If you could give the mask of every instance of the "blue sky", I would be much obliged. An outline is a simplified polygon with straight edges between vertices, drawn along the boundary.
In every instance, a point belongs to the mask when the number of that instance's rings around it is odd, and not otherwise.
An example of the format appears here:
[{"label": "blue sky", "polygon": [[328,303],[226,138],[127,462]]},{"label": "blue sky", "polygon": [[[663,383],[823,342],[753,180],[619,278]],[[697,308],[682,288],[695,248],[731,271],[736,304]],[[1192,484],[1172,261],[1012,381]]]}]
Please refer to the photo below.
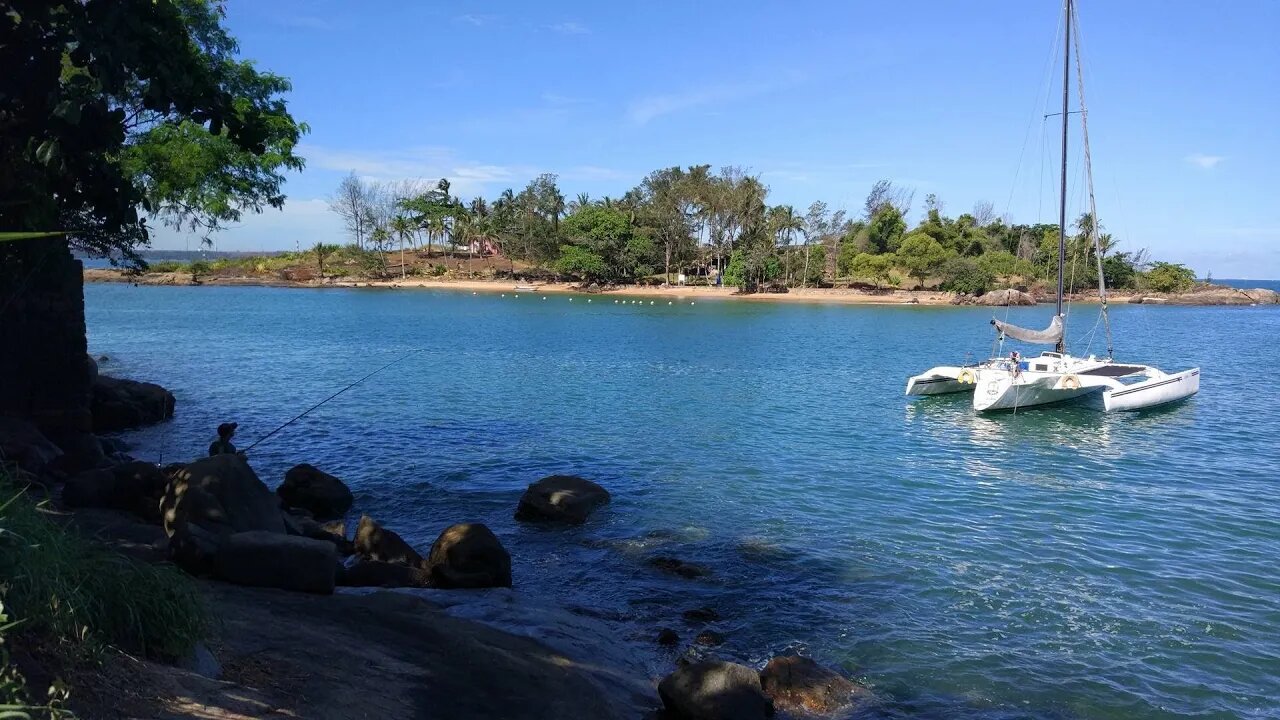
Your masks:
[{"label": "blue sky", "polygon": [[[1054,0],[851,2],[459,2],[230,0],[227,21],[248,59],[292,79],[291,110],[313,128],[301,150],[308,169],[289,178],[287,208],[253,217],[217,236],[218,249],[286,249],[344,238],[324,200],[348,171],[379,179],[448,177],[463,197],[518,189],[539,172],[557,173],[564,194],[620,195],[653,169],[678,164],[740,165],[758,174],[771,189],[770,201],[804,208],[816,199],[857,212],[870,185],[883,177],[916,189],[916,216],[926,194],[935,192],[954,216],[985,200],[1018,222],[1055,221],[1056,119],[1041,120],[1053,108],[1060,69],[1049,69],[1061,8]],[[1234,0],[1230,3],[1086,0],[1079,6],[1099,216],[1125,249],[1144,249],[1219,277],[1280,278],[1280,133],[1276,130],[1280,103],[1280,1]],[[180,248],[196,241],[168,231],[156,233],[156,247]],[[1070,182],[1073,215],[1085,207],[1078,166]],[[1078,160],[1079,132],[1071,137]]]}]

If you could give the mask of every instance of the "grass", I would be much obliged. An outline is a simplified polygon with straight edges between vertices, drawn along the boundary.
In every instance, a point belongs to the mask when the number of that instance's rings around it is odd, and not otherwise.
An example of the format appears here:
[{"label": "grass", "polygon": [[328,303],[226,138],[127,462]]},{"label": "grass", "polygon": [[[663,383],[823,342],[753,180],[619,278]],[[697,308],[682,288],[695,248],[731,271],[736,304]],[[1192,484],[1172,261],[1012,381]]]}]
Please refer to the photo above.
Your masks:
[{"label": "grass", "polygon": [[[205,608],[193,581],[174,566],[151,564],[122,556],[79,535],[49,518],[44,506],[0,468],[0,719],[53,716],[60,711],[43,706],[37,711],[22,709],[25,689],[19,672],[11,665],[3,643],[13,640],[35,649],[50,666],[70,667],[86,662],[99,662],[112,648],[160,660],[175,660],[188,654],[196,642],[204,637],[208,622]],[[56,682],[50,698],[64,692]]]}]

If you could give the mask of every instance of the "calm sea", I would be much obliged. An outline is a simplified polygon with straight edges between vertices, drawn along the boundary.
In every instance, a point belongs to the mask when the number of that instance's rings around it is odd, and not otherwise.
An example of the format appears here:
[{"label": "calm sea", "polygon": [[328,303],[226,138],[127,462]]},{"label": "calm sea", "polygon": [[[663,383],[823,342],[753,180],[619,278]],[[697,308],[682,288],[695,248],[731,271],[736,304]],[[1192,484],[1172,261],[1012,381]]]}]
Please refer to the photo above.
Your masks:
[{"label": "calm sea", "polygon": [[[652,648],[656,629],[669,625],[689,641],[698,630],[682,624],[681,611],[706,605],[718,610],[726,657],[753,663],[797,649],[856,674],[886,698],[873,718],[1272,718],[1280,716],[1280,404],[1257,378],[1274,364],[1280,309],[1117,306],[1113,312],[1118,358],[1174,368],[1203,367],[1202,393],[1187,403],[1143,414],[1107,415],[1067,408],[975,417],[964,397],[912,400],[902,397],[905,378],[934,364],[988,355],[990,309],[759,304],[732,301],[621,306],[607,298],[476,295],[435,291],[145,287],[102,284],[85,288],[91,352],[109,356],[102,370],[160,382],[178,394],[178,418],[130,436],[140,457],[182,460],[202,453],[222,420],[239,421],[241,448],[354,379],[410,351],[409,357],[255,448],[249,457],[273,487],[291,464],[308,461],[347,480],[357,493],[357,505],[424,549],[449,522],[487,522],[513,553],[516,587],[611,621],[662,673],[673,661]],[[580,528],[552,530],[518,526],[510,516],[526,483],[555,472],[580,473],[610,488],[615,501]],[[1102,350],[1093,306],[1077,309],[1068,326],[1077,353]],[[705,580],[673,579],[646,565],[657,554],[710,567]],[[1019,307],[1009,318],[1030,326],[1046,323],[1047,309]]]}]

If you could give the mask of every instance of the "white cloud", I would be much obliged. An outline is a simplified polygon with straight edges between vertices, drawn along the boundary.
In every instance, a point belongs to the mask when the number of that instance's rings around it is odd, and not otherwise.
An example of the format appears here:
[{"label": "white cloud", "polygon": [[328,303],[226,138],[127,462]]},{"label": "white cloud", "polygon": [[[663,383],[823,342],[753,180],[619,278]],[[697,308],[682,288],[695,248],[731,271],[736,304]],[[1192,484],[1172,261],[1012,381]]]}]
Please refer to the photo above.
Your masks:
[{"label": "white cloud", "polygon": [[590,28],[577,22],[569,21],[548,25],[548,29],[563,35],[586,35],[591,33]]},{"label": "white cloud", "polygon": [[355,173],[364,178],[386,181],[417,179],[432,181],[448,177],[455,193],[466,195],[477,194],[492,190],[492,185],[511,182],[535,175],[536,171],[528,167],[479,163],[461,160],[449,148],[426,146],[387,151],[340,150],[305,144],[299,146],[299,154],[307,159],[309,167]]},{"label": "white cloud", "polygon": [[472,14],[468,13],[456,17],[455,21],[471,25],[477,27],[488,25],[499,17],[495,15],[477,14]]},{"label": "white cloud", "polygon": [[803,83],[806,79],[803,73],[794,72],[781,76],[749,83],[708,83],[686,92],[647,96],[631,101],[627,111],[627,118],[635,125],[644,125],[658,117],[706,106],[732,102],[767,94]]},{"label": "white cloud", "polygon": [[1223,156],[1209,155],[1198,153],[1194,153],[1183,158],[1185,161],[1202,169],[1208,170],[1214,168],[1227,158]]},{"label": "white cloud", "polygon": [[[245,213],[241,221],[211,236],[217,250],[290,250],[310,247],[318,242],[343,243],[348,242],[340,218],[329,210],[327,200],[318,198],[310,199],[289,198],[282,210],[268,209],[260,214]],[[200,249],[200,235],[183,232],[166,227],[152,226],[152,246],[157,249]]]}]

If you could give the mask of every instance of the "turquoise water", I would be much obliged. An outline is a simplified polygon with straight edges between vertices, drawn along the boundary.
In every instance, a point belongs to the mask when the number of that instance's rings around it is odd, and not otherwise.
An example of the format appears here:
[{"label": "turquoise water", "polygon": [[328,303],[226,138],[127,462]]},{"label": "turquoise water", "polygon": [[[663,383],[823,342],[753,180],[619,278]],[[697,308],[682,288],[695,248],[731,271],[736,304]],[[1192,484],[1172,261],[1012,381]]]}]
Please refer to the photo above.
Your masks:
[{"label": "turquoise water", "polygon": [[[175,460],[202,453],[219,421],[238,420],[242,447],[338,388],[410,350],[414,354],[250,451],[259,474],[273,486],[291,464],[308,461],[345,478],[357,493],[357,506],[424,547],[451,521],[486,521],[513,553],[516,587],[607,619],[650,657],[656,674],[673,661],[651,649],[657,627],[672,626],[691,640],[680,611],[712,605],[728,638],[721,654],[756,664],[786,649],[800,649],[863,678],[885,699],[871,717],[982,718],[1259,718],[1280,716],[1280,455],[1275,445],[1280,416],[1275,396],[1257,381],[1273,364],[1280,318],[1277,308],[1115,307],[1118,359],[1204,369],[1201,395],[1155,412],[1109,416],[1068,408],[976,417],[963,397],[909,401],[901,395],[908,374],[990,352],[989,308],[862,307],[722,302],[639,305],[424,291],[132,287],[105,283],[85,288],[91,352],[111,356],[102,369],[164,383],[179,396],[175,421],[134,434],[138,456]],[[580,529],[552,530],[519,526],[510,517],[525,484],[551,472],[577,472],[607,485],[615,501]],[[645,564],[654,555],[674,556],[712,569],[706,580],[669,578]],[[1068,324],[1074,338],[1092,329],[1095,310],[1083,307]],[[1046,323],[1046,308],[1020,308],[1009,319],[1034,326]]]}]

